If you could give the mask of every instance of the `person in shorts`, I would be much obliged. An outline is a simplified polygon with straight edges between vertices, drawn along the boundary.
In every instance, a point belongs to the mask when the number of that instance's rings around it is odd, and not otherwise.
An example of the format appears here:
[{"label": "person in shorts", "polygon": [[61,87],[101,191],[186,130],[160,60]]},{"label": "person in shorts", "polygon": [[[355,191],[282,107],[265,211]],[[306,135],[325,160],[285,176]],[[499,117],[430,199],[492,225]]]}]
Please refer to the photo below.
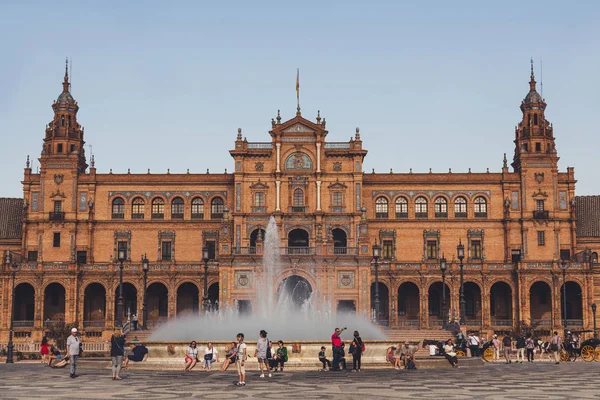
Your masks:
[{"label": "person in shorts", "polygon": [[123,368],[127,368],[130,361],[137,362],[139,362],[146,361],[148,357],[148,349],[142,344],[144,343],[138,343],[132,350],[133,354],[132,355],[128,355],[125,361]]},{"label": "person in shorts", "polygon": [[245,367],[245,363],[247,356],[247,347],[244,341],[244,333],[238,333],[237,338],[237,359],[236,363],[239,379],[237,386],[246,386],[245,380],[246,374]]},{"label": "person in shorts", "polygon": [[255,357],[257,357],[260,370],[261,373],[260,378],[265,378],[265,368],[269,377],[273,377],[272,376],[269,365],[268,356],[269,349],[270,347],[270,343],[267,337],[267,333],[264,329],[259,332],[259,338],[256,346]]}]

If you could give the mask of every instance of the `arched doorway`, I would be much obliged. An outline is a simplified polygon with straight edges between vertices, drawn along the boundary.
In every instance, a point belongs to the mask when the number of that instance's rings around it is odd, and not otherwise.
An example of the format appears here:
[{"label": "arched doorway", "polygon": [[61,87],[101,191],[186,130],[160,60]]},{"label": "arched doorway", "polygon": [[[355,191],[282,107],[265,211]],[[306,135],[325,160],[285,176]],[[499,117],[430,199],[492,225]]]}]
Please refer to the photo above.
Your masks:
[{"label": "arched doorway", "polygon": [[44,326],[46,327],[50,324],[60,322],[64,322],[65,316],[65,302],[66,292],[64,286],[58,283],[52,283],[46,287],[44,293]]},{"label": "arched doorway", "polygon": [[103,285],[99,283],[91,283],[85,288],[84,295],[84,327],[103,327],[105,323],[106,311],[106,291]]},{"label": "arched doorway", "polygon": [[[382,325],[389,326],[389,291],[387,287],[384,283],[380,282],[377,284],[374,281],[371,285],[371,308],[372,314],[376,322]],[[375,297],[376,290],[376,286],[378,284],[379,300],[379,315],[376,315]]]},{"label": "arched doorway", "polygon": [[28,283],[21,283],[15,287],[14,310],[14,323],[15,327],[21,326],[25,327],[33,326],[35,317],[35,291],[32,285]]},{"label": "arched doorway", "polygon": [[219,284],[220,283],[216,282],[212,284],[211,284],[208,289],[208,297],[210,306],[209,307],[211,311],[218,311],[219,307]]},{"label": "arched doorway", "polygon": [[567,321],[566,327],[583,327],[582,289],[577,282],[568,281],[566,284],[566,313],[564,307],[564,285],[561,285],[561,317],[564,321],[565,317]]},{"label": "arched doorway", "polygon": [[[129,315],[130,319],[133,315],[138,313],[137,308],[137,291],[136,287],[132,284],[124,281],[123,286],[123,321],[121,321],[123,325],[126,323]],[[119,317],[118,313],[119,313],[118,301],[119,295],[119,285],[116,286],[115,293],[115,305],[114,309],[115,317],[115,322],[117,322]],[[139,320],[141,320],[141,315],[138,315]]]},{"label": "arched doorway", "polygon": [[428,303],[429,325],[432,327],[439,327],[443,325],[443,321],[445,318],[447,321],[450,315],[449,311],[450,307],[450,290],[447,284],[445,284],[445,305],[443,301],[443,290],[442,282],[436,282],[430,285],[428,293]]},{"label": "arched doorway", "polygon": [[250,254],[255,254],[256,252],[257,242],[264,242],[265,237],[266,233],[264,229],[260,228],[253,230],[250,235],[250,246],[249,250]]},{"label": "arched doorway", "polygon": [[309,282],[303,277],[296,275],[292,275],[280,282],[278,293],[280,300],[288,302],[295,307],[301,307],[310,297],[312,293],[312,288]]},{"label": "arched doorway", "polygon": [[168,290],[166,286],[158,281],[150,285],[147,290],[147,311],[148,315],[147,318],[148,326],[150,327],[158,321],[162,319],[166,320],[168,316]]},{"label": "arched doorway", "polygon": [[178,287],[177,294],[177,315],[179,316],[187,314],[197,314],[199,310],[199,291],[198,287],[194,284],[190,282],[185,282]]},{"label": "arched doorway", "polygon": [[345,231],[341,229],[337,228],[332,230],[332,234],[334,245],[334,254],[338,255],[339,254],[347,254],[347,236]]},{"label": "arched doorway", "polygon": [[336,310],[337,314],[356,314],[356,305],[354,300],[339,300],[337,306]]},{"label": "arched doorway", "polygon": [[400,327],[413,327],[418,328],[420,325],[419,318],[420,320],[420,295],[418,286],[412,282],[405,282],[398,287],[398,305],[397,309],[398,313],[398,323]]},{"label": "arched doorway", "polygon": [[288,233],[288,246],[287,253],[295,255],[309,254],[309,235],[307,231],[303,229],[294,229]]},{"label": "arched doorway", "polygon": [[509,326],[513,326],[512,307],[512,289],[506,282],[495,282],[490,289],[490,309],[491,325],[496,327]]},{"label": "arched doorway", "polygon": [[538,281],[533,284],[530,289],[530,313],[531,323],[533,326],[546,327],[552,327],[552,292],[550,287],[546,282]]},{"label": "arched doorway", "polygon": [[473,282],[465,282],[463,286],[464,293],[465,307],[465,313],[464,320],[466,325],[473,327],[477,327],[481,326],[482,322],[481,293],[480,286]]}]

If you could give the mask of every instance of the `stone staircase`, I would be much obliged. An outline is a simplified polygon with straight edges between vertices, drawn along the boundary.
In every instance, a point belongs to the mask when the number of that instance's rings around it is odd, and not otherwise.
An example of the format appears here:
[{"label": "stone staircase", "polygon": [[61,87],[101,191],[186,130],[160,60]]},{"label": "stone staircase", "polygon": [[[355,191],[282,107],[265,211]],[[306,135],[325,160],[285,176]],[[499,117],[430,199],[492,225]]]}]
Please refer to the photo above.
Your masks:
[{"label": "stone staircase", "polygon": [[401,343],[408,341],[412,343],[421,342],[425,339],[432,340],[446,340],[455,337],[449,331],[440,329],[429,329],[415,330],[387,329],[382,331],[387,337],[388,340]]}]

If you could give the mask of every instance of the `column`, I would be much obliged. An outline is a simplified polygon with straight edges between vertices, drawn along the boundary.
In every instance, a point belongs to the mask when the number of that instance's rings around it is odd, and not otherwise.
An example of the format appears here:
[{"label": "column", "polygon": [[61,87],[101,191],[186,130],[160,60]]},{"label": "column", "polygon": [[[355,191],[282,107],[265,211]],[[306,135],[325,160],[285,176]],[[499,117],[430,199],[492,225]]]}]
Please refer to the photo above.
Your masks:
[{"label": "column", "polygon": [[277,173],[281,172],[280,165],[280,159],[281,143],[276,143],[276,171]]},{"label": "column", "polygon": [[321,164],[320,166],[321,158],[321,150],[320,152],[321,147],[321,143],[317,143],[316,145],[317,153],[317,167],[316,172],[319,173],[321,172]]},{"label": "column", "polygon": [[[280,189],[281,181],[276,181],[276,211],[281,211],[280,206]],[[278,163],[279,163],[279,159],[278,158]],[[279,164],[278,165],[278,170],[279,168]]]},{"label": "column", "polygon": [[321,211],[321,181],[316,181],[317,197],[317,205],[316,209],[317,211]]}]

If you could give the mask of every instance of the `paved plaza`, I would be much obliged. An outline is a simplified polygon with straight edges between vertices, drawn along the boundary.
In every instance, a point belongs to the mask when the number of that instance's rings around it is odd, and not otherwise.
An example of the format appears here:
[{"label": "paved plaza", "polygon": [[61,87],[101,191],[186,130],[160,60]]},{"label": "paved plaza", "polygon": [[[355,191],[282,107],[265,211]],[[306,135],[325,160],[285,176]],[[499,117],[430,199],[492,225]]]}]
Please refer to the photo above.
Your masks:
[{"label": "paved plaza", "polygon": [[58,398],[81,399],[174,399],[184,398],[215,399],[259,398],[264,399],[342,399],[397,398],[432,399],[599,399],[600,395],[597,384],[600,364],[579,362],[556,365],[550,363],[506,365],[502,364],[487,365],[476,369],[454,369],[405,371],[385,370],[365,370],[361,373],[292,371],[276,374],[270,379],[260,379],[255,371],[248,375],[246,387],[235,387],[236,376],[233,371],[225,373],[195,371],[187,374],[177,371],[147,371],[137,370],[123,371],[123,381],[112,381],[107,362],[81,362],[80,378],[70,379],[66,369],[50,369],[39,364],[23,363],[11,365],[0,364],[0,399],[53,399]]}]

